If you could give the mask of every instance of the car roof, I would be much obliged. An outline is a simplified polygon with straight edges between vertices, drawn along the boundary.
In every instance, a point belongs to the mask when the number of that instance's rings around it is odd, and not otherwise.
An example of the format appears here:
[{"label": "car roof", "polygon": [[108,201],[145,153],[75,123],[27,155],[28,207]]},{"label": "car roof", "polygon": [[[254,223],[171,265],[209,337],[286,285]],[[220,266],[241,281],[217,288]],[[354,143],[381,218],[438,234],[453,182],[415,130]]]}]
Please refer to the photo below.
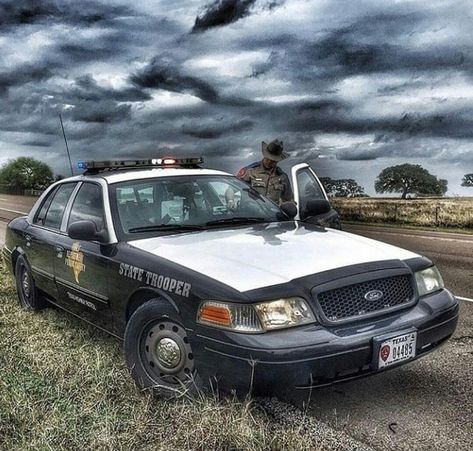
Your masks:
[{"label": "car roof", "polygon": [[106,172],[104,171],[91,175],[81,175],[62,180],[62,182],[69,181],[81,181],[94,179],[98,178],[105,179],[108,184],[112,184],[126,181],[141,180],[152,178],[161,177],[192,176],[213,175],[228,176],[232,176],[232,174],[217,170],[196,168],[192,169],[180,168],[153,168],[149,169],[135,169],[131,170],[127,169]]}]

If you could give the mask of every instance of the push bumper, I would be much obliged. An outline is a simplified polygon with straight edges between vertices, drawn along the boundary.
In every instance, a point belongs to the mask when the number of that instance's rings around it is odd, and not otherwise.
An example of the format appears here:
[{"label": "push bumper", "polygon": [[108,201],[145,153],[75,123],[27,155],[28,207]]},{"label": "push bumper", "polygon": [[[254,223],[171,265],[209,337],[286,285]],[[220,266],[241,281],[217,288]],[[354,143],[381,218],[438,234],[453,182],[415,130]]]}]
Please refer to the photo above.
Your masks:
[{"label": "push bumper", "polygon": [[449,291],[443,290],[420,300],[414,307],[386,316],[343,326],[329,328],[319,325],[313,325],[263,334],[254,335],[233,333],[202,327],[190,333],[197,368],[202,378],[225,390],[234,389],[239,392],[250,392],[267,395],[287,390],[301,390],[330,385],[379,372],[373,356],[374,340],[380,337],[399,334],[413,330],[417,330],[416,359],[439,347],[454,333],[458,320],[458,302]]}]

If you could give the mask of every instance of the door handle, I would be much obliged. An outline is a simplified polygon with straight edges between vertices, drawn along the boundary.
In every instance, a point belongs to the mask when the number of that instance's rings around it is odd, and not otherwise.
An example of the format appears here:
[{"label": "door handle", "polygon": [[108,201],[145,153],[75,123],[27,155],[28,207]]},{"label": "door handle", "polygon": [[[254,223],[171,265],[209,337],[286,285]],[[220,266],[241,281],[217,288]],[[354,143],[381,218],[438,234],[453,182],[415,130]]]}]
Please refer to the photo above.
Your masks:
[{"label": "door handle", "polygon": [[64,247],[60,246],[55,246],[55,251],[58,258],[62,258],[65,250]]}]

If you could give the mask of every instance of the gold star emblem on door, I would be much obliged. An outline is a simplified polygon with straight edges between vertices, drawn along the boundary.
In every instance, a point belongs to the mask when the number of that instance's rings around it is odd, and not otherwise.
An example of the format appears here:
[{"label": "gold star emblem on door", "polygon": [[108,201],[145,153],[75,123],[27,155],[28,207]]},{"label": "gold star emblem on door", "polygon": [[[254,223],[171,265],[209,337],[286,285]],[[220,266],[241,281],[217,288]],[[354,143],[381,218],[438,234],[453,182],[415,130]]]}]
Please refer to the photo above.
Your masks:
[{"label": "gold star emblem on door", "polygon": [[84,256],[81,251],[81,247],[79,242],[75,242],[72,246],[72,250],[68,251],[65,259],[65,264],[73,270],[74,277],[77,284],[80,284],[79,279],[80,274],[85,271]]}]

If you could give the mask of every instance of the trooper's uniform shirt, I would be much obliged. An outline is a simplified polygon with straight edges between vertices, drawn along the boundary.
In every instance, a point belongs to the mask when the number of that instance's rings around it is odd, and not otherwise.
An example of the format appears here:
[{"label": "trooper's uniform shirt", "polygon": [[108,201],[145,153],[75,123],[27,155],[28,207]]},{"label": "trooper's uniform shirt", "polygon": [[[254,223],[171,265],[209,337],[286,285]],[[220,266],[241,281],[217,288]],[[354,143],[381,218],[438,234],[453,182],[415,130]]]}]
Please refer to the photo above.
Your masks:
[{"label": "trooper's uniform shirt", "polygon": [[278,167],[270,171],[263,166],[262,162],[258,162],[243,168],[238,172],[237,177],[247,183],[261,194],[269,198],[274,202],[278,204],[288,201],[293,201],[293,195],[288,176]]}]

